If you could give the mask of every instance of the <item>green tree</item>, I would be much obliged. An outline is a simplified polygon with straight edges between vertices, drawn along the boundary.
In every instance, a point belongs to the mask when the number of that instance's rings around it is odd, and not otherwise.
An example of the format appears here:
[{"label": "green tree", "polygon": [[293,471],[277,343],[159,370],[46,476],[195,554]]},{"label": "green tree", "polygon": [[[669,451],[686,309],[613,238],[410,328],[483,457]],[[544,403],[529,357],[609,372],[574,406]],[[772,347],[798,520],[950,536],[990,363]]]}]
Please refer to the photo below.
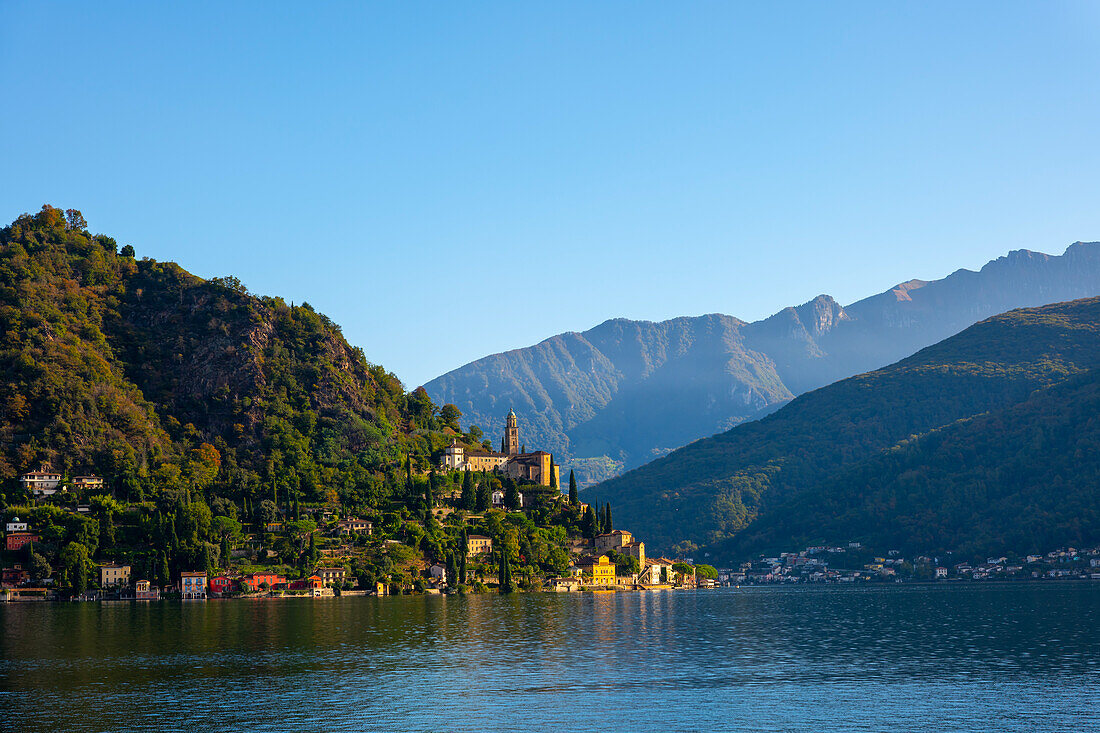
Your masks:
[{"label": "green tree", "polygon": [[596,536],[598,528],[595,512],[592,505],[588,505],[582,522],[582,533],[587,539],[592,539]]},{"label": "green tree", "polygon": [[88,587],[89,566],[91,562],[88,550],[84,545],[78,542],[70,542],[63,550],[60,557],[67,585],[66,589],[74,595],[84,594]]},{"label": "green tree", "polygon": [[478,484],[476,494],[476,498],[474,510],[478,512],[482,512],[486,511],[491,507],[492,495],[487,481],[483,481]]},{"label": "green tree", "polygon": [[511,564],[508,553],[502,552],[498,565],[498,578],[499,592],[502,594],[507,594],[515,591],[515,586],[512,579],[511,570]]},{"label": "green tree", "polygon": [[577,484],[573,470],[571,468],[569,476],[569,502],[571,506],[577,506],[579,501]]},{"label": "green tree", "polygon": [[220,554],[221,565],[224,569],[229,570],[231,559],[231,547],[229,537],[228,535],[223,535],[221,539]]},{"label": "green tree", "polygon": [[135,250],[131,245],[127,244],[122,247],[119,253],[122,257],[133,258],[135,257]]},{"label": "green tree", "polygon": [[469,511],[474,511],[476,504],[476,489],[472,473],[468,468],[464,472],[460,501],[461,507]]},{"label": "green tree", "polygon": [[440,418],[446,426],[456,431],[459,431],[459,420],[463,413],[453,404],[448,403],[443,406],[440,411]]},{"label": "green tree", "polygon": [[612,532],[614,528],[612,518],[611,504],[608,502],[605,506],[604,528],[603,529],[604,533],[608,533]]},{"label": "green tree", "polygon": [[278,509],[273,500],[264,499],[256,508],[256,520],[260,528],[264,527],[268,524],[275,522],[278,516]]},{"label": "green tree", "polygon": [[503,499],[505,507],[511,510],[519,509],[520,499],[520,495],[514,481],[507,481],[505,485],[505,491]]},{"label": "green tree", "polygon": [[156,584],[163,588],[171,584],[171,579],[168,561],[166,552],[162,550],[158,554],[158,558],[156,572]]},{"label": "green tree", "polygon": [[452,587],[456,586],[460,583],[458,576],[458,565],[456,561],[455,554],[452,552],[448,552],[446,556],[446,569],[448,585]]}]

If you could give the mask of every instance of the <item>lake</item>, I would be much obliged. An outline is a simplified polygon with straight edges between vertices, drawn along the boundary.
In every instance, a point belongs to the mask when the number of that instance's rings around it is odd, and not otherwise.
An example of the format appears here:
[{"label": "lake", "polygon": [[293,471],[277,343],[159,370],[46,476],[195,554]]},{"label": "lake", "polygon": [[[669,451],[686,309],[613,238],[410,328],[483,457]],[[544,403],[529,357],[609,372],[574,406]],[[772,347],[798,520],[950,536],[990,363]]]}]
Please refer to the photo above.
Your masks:
[{"label": "lake", "polygon": [[894,585],[862,588],[779,587],[607,594],[537,594],[147,603],[143,604],[1,604],[0,713],[4,731],[286,731],[577,730],[630,731],[1100,731],[1100,583]]}]

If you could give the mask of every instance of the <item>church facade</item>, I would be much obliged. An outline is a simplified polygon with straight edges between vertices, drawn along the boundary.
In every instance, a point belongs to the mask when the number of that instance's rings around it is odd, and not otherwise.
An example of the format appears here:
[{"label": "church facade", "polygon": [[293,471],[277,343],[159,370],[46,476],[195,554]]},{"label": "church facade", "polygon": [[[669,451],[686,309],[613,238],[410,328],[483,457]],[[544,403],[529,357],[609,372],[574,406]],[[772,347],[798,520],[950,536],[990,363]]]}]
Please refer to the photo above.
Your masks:
[{"label": "church facade", "polygon": [[544,451],[527,452],[520,442],[518,420],[514,410],[510,410],[507,417],[500,451],[467,451],[454,440],[445,450],[440,463],[441,467],[448,470],[497,471],[517,481],[527,481],[546,486],[560,486],[560,468],[554,464],[552,454]]}]

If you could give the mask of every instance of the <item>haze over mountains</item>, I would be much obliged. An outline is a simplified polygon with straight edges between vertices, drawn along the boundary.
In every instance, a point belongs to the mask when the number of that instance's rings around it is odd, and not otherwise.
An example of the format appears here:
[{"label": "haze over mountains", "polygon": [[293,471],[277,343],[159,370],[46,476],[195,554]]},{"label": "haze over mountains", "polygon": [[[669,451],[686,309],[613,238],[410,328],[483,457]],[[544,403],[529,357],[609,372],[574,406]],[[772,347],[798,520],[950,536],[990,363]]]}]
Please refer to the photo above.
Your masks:
[{"label": "haze over mountains", "polygon": [[583,482],[590,483],[652,460],[690,442],[768,414],[801,393],[892,363],[990,316],[1015,308],[1035,306],[1100,294],[1100,243],[1077,242],[1059,256],[1019,249],[988,263],[978,272],[962,269],[936,281],[912,280],[845,307],[826,294],[751,324],[721,313],[657,322],[612,319],[582,333],[563,333],[530,347],[485,357],[430,381],[424,386],[436,404],[453,403],[463,411],[465,422],[494,430],[511,407],[519,414],[527,444],[555,452],[561,463],[576,467]]},{"label": "haze over mountains", "polygon": [[587,491],[582,497],[614,505],[616,520],[662,548],[687,540],[704,547],[714,561],[723,563],[764,553],[857,540],[881,549],[889,545],[910,552],[964,551],[976,553],[1033,552],[1051,543],[1090,544],[1100,540],[1100,297],[999,314],[883,369],[858,375],[803,395],[766,418],[699,441]]}]

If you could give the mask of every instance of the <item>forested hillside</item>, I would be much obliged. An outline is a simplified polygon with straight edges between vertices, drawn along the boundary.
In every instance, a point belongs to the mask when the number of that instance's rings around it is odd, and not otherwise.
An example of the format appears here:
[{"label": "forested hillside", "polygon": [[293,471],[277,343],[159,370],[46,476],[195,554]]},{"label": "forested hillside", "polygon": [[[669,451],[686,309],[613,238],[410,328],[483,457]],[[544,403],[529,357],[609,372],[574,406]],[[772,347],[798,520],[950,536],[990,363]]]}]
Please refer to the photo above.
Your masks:
[{"label": "forested hillside", "polygon": [[954,334],[983,319],[1008,310],[1100,295],[1100,243],[1075,243],[1059,257],[1020,249],[986,264],[980,271],[960,270],[936,281],[912,280],[845,307],[826,294],[752,324],[720,313],[655,322],[614,319],[581,333],[560,334],[531,347],[485,357],[430,381],[425,387],[436,402],[454,402],[474,424],[495,424],[512,407],[518,412],[530,441],[553,451],[587,483],[653,460],[680,446],[772,412],[793,397],[843,378],[887,365]]},{"label": "forested hillside", "polygon": [[1100,370],[1095,369],[1039,391],[1022,403],[957,422],[902,441],[813,488],[802,491],[761,516],[743,535],[714,549],[722,556],[735,556],[765,549],[799,547],[847,538],[878,547],[898,547],[938,552],[952,550],[967,556],[1042,551],[1046,546],[1088,546],[1100,540]]},{"label": "forested hillside", "polygon": [[[799,397],[771,416],[692,444],[646,466],[595,487],[586,496],[612,501],[621,522],[659,543],[714,544],[717,550],[740,553],[811,536],[838,541],[868,521],[877,538],[958,541],[977,528],[956,513],[948,519],[920,518],[935,506],[937,490],[955,495],[966,482],[964,477],[943,478],[953,471],[938,461],[924,467],[920,459],[894,476],[882,467],[896,464],[898,454],[884,451],[929,451],[956,431],[979,430],[982,434],[964,440],[974,450],[997,443],[997,423],[990,417],[949,428],[955,422],[1017,407],[1024,418],[1045,403],[1026,406],[1034,393],[1100,367],[1100,299],[1088,299],[998,315],[889,367],[853,377]],[[1025,423],[1015,428],[1039,442],[1032,459],[1066,467],[1068,473],[1052,484],[1071,482],[1095,493],[1096,487],[1074,471],[1077,443],[1045,438],[1037,425]],[[1072,523],[1074,500],[1062,504],[1045,487],[1042,473],[1019,473],[1033,482],[1024,492],[1043,499],[1046,510]],[[881,491],[892,482],[908,490],[909,528],[902,533],[890,524],[899,503]],[[1062,413],[1060,431],[1072,433],[1081,412]],[[1010,532],[1010,517],[996,507],[992,515]],[[930,528],[943,520],[954,530],[930,533]],[[983,460],[991,467],[1003,453],[991,452]],[[875,514],[882,503],[892,506],[883,515]],[[987,487],[989,491],[1008,491],[1009,487]],[[920,437],[944,427],[947,431]],[[927,477],[923,489],[917,477]]]},{"label": "forested hillside", "polygon": [[121,248],[108,236],[90,234],[80,213],[45,206],[37,215],[24,215],[0,231],[0,401],[0,475],[5,493],[19,491],[17,475],[47,460],[64,473],[100,473],[119,496],[133,500],[169,489],[188,489],[235,499],[281,497],[281,501],[323,501],[338,498],[351,508],[376,505],[405,484],[405,455],[420,466],[454,434],[471,446],[478,442],[456,432],[457,414],[437,411],[422,389],[407,395],[398,379],[343,340],[339,327],[304,303],[295,307],[278,298],[253,296],[233,277],[204,281],[173,263],[136,258],[130,245]]}]

